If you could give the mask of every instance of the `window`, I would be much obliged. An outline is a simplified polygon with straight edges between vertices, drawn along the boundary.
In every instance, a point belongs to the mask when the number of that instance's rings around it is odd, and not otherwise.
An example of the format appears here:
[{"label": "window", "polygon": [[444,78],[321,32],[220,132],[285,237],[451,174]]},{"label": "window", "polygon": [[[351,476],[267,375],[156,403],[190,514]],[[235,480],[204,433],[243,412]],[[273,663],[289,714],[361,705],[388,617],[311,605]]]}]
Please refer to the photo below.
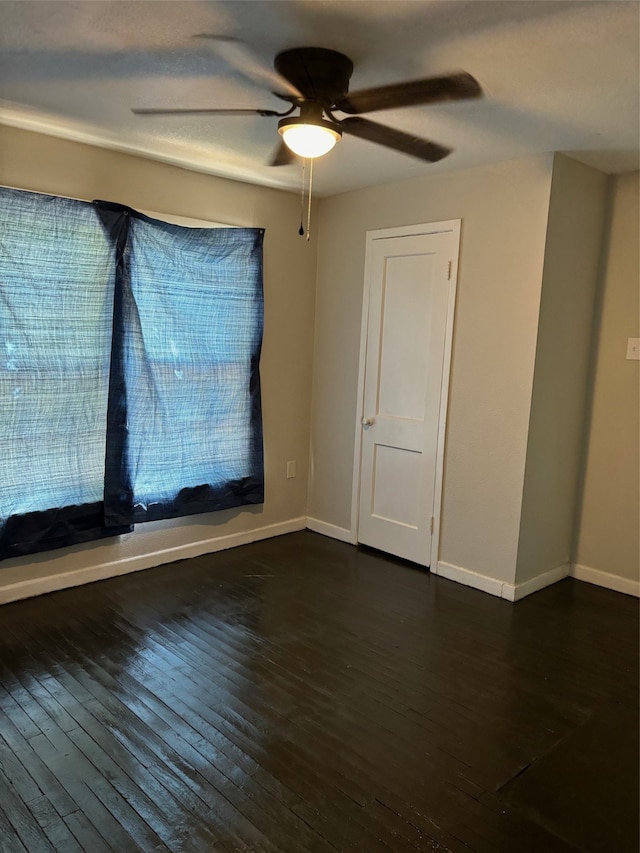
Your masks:
[{"label": "window", "polygon": [[263,502],[263,474],[259,360],[262,332],[262,229],[186,228],[157,221],[115,204],[82,202],[0,188],[0,317],[3,359],[0,368],[0,399],[3,412],[0,439],[0,557],[13,556],[130,531],[132,523]]}]

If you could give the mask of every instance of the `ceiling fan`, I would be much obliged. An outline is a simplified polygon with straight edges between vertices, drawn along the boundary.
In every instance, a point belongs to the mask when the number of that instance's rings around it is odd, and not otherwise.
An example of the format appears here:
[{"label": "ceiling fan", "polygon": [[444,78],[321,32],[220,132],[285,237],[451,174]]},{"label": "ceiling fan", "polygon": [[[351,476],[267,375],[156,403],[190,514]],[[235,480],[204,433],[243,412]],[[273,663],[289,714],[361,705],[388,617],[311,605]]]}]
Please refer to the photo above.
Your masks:
[{"label": "ceiling fan", "polygon": [[[230,108],[179,109],[133,108],[136,115],[256,115],[279,118],[278,132],[283,137],[268,165],[275,166],[286,165],[294,161],[295,157],[313,158],[326,154],[345,133],[352,135],[429,162],[436,162],[451,153],[451,149],[438,144],[360,117],[361,113],[481,97],[483,89],[470,74],[463,72],[349,92],[349,83],[353,70],[353,63],[348,57],[334,50],[315,47],[296,48],[283,51],[274,58],[274,71],[262,65],[239,40],[228,37],[204,34],[196,37],[211,40],[218,52],[243,75],[271,87],[274,95],[291,105],[285,110]],[[337,118],[334,112],[347,113],[347,118]]]}]

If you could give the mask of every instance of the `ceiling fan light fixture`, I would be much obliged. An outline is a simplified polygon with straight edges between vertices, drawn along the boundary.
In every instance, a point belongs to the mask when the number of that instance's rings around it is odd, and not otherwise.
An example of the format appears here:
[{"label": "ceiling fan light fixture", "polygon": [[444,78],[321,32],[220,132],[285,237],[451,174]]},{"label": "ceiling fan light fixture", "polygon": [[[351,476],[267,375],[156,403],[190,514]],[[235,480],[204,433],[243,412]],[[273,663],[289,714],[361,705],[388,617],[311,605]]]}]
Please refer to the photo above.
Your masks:
[{"label": "ceiling fan light fixture", "polygon": [[342,135],[338,126],[330,122],[320,119],[311,121],[307,118],[298,117],[282,119],[278,125],[278,131],[288,148],[299,156],[308,159],[317,158],[329,152],[335,145]]}]

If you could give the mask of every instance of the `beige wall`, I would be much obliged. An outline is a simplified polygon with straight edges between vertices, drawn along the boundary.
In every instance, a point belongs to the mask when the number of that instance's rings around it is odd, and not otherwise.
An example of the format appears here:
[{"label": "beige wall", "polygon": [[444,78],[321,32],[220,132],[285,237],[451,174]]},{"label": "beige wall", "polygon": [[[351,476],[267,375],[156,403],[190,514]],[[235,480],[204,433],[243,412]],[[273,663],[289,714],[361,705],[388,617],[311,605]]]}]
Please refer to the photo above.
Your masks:
[{"label": "beige wall", "polygon": [[526,449],[553,158],[549,155],[350,192],[320,201],[312,428],[312,460],[308,515],[341,528],[350,528],[358,367],[366,230],[451,219],[463,219],[446,443],[440,560],[509,583],[514,583]]},{"label": "beige wall", "polygon": [[586,411],[585,406],[592,339],[594,302],[599,271],[608,176],[562,155],[556,155],[554,161],[545,253],[540,312],[516,573],[516,583],[522,583],[551,570],[569,566],[573,541],[575,513]]},{"label": "beige wall", "polygon": [[[153,161],[0,126],[0,184],[86,199],[104,198],[144,209],[240,225],[265,227],[265,338],[262,364],[267,502],[261,507],[142,525],[118,542],[99,542],[3,563],[0,567],[0,601],[13,597],[13,584],[43,589],[90,578],[153,565],[165,560],[209,550],[212,539],[245,533],[309,516],[349,530],[366,230],[461,218],[462,234],[446,444],[440,560],[512,585],[566,558],[572,490],[575,486],[577,440],[589,300],[577,283],[591,287],[602,175],[563,157],[549,155],[351,192],[319,201],[316,238],[308,244],[297,236],[298,196],[204,175]],[[579,563],[629,579],[638,577],[638,362],[624,361],[627,336],[638,336],[638,175],[617,179],[598,325],[599,336],[576,558]],[[557,339],[576,299],[581,317],[570,338]],[[564,365],[562,388],[575,383],[568,400],[553,381],[555,355]],[[580,239],[583,250],[571,281],[564,273],[576,255],[563,249]],[[288,459],[298,460],[298,478],[286,481],[285,466]],[[545,448],[552,453],[541,468],[536,464]],[[560,482],[561,487],[547,506],[545,496]]]},{"label": "beige wall", "polygon": [[[304,517],[306,506],[316,252],[315,239],[308,243],[298,237],[299,199],[297,195],[204,175],[146,159],[0,126],[0,184],[20,188],[90,200],[98,198],[115,201],[139,208],[243,226],[265,227],[264,259],[265,331],[261,368],[264,422],[266,491],[264,507],[230,511],[137,526],[135,532],[115,542],[100,542],[27,558],[4,561],[0,567],[0,600],[10,597],[10,585],[69,572],[69,584],[95,566],[109,565],[115,572],[131,565],[142,567],[172,558],[165,550],[182,547],[196,554],[199,542]],[[286,480],[286,460],[297,460],[298,477]]]},{"label": "beige wall", "polygon": [[[610,224],[606,249],[603,287],[596,324],[596,355],[590,411],[590,426],[585,455],[584,484],[577,536],[575,562],[586,569],[614,575],[637,584],[639,576],[640,518],[639,480],[640,408],[640,362],[625,359],[627,338],[640,336],[639,207],[639,176],[637,172],[618,176],[615,180]],[[597,574],[589,579],[598,580]]]}]

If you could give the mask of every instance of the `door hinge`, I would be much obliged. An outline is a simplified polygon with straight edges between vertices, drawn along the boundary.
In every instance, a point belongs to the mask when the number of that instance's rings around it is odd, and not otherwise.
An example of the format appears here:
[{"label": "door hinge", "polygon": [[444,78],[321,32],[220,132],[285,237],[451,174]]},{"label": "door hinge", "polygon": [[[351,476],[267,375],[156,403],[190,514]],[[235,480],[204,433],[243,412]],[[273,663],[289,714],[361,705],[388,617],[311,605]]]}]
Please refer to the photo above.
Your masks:
[{"label": "door hinge", "polygon": [[430,522],[430,532],[432,536],[434,532],[435,522],[435,518],[436,517],[432,516]]},{"label": "door hinge", "polygon": [[453,261],[449,260],[448,265],[448,280],[451,280],[452,270],[452,262]]}]

